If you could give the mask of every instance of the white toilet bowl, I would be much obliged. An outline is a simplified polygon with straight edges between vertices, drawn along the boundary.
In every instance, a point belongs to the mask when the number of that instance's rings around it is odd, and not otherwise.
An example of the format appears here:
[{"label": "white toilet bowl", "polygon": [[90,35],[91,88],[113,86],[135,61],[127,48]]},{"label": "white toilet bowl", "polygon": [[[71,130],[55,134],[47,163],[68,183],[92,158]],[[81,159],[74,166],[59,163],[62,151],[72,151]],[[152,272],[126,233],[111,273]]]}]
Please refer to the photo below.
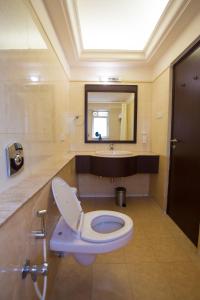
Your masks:
[{"label": "white toilet bowl", "polygon": [[60,252],[73,255],[78,262],[85,265],[91,264],[95,260],[96,254],[110,252],[126,245],[131,238],[133,233],[133,222],[131,218],[124,214],[113,211],[102,210],[83,213],[80,203],[68,184],[60,178],[57,177],[52,180],[52,188],[54,197],[59,210],[62,215],[54,231],[50,241],[50,249],[53,251]]}]

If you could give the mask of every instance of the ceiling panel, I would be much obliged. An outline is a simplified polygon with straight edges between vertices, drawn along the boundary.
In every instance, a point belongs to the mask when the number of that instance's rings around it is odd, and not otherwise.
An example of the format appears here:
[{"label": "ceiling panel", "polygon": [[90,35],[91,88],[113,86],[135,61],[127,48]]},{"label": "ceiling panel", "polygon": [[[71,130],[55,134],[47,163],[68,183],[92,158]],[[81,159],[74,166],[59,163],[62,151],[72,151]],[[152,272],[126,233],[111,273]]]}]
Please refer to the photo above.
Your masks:
[{"label": "ceiling panel", "polygon": [[139,51],[144,50],[145,47],[154,29],[169,1],[170,0],[116,0],[75,0],[78,20],[80,28],[82,42],[84,50],[116,50]]}]

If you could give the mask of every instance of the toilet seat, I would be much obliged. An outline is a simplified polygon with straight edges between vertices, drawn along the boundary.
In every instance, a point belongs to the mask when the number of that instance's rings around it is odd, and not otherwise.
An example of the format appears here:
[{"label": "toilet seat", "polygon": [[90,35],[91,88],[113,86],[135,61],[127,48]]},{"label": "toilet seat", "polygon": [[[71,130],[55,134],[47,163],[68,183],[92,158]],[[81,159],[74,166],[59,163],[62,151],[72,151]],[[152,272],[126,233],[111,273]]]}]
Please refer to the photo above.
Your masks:
[{"label": "toilet seat", "polygon": [[[62,217],[57,225],[50,243],[51,245],[51,249],[55,251],[61,251],[68,248],[68,251],[73,250],[75,252],[95,253],[108,252],[118,248],[126,244],[132,235],[133,229],[133,222],[131,218],[126,215],[119,212],[113,211],[102,210],[83,213],[80,202],[71,188],[64,180],[56,176],[52,181],[52,189],[55,201]],[[103,223],[106,223],[105,229],[114,229],[107,232],[101,232],[95,228],[100,224],[100,228]],[[62,230],[62,236],[59,235]]]},{"label": "toilet seat", "polygon": [[128,241],[132,238],[133,233],[133,229],[129,231],[126,235],[110,242],[102,242],[100,243],[90,242],[77,237],[72,231],[66,223],[63,217],[61,216],[54,230],[50,240],[50,249],[55,252],[73,254],[77,253],[94,254],[98,254],[107,253],[120,248],[126,245]]},{"label": "toilet seat", "polygon": [[[98,243],[107,242],[109,242],[124,236],[125,235],[132,229],[133,225],[132,219],[126,215],[115,211],[100,210],[98,211],[94,211],[84,214],[81,230],[81,238],[86,241]],[[107,221],[111,223],[114,222],[119,223],[121,228],[115,230],[108,233],[100,233],[93,229],[92,224],[95,220],[96,219],[100,217],[103,219],[103,217],[106,217]]]}]

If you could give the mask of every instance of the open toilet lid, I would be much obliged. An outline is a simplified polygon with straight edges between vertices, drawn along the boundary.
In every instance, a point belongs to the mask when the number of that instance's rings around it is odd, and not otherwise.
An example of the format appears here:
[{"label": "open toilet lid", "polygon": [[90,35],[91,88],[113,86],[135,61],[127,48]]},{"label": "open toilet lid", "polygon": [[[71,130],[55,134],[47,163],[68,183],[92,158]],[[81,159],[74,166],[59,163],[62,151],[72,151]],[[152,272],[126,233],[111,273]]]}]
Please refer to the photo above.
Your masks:
[{"label": "open toilet lid", "polygon": [[60,212],[68,226],[74,231],[77,232],[81,214],[82,210],[80,203],[75,194],[71,189],[71,187],[62,179],[58,177],[55,177],[52,181],[52,189],[55,201]]}]

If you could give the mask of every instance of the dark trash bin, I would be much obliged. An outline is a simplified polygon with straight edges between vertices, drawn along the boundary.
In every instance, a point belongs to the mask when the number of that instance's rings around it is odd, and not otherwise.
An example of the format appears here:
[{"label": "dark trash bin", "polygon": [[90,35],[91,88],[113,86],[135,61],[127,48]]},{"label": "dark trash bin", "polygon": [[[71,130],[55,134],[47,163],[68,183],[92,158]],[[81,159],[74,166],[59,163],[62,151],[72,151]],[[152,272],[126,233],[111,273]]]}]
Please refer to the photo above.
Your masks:
[{"label": "dark trash bin", "polygon": [[124,187],[117,187],[115,188],[116,198],[116,204],[121,207],[126,207],[126,188]]}]

